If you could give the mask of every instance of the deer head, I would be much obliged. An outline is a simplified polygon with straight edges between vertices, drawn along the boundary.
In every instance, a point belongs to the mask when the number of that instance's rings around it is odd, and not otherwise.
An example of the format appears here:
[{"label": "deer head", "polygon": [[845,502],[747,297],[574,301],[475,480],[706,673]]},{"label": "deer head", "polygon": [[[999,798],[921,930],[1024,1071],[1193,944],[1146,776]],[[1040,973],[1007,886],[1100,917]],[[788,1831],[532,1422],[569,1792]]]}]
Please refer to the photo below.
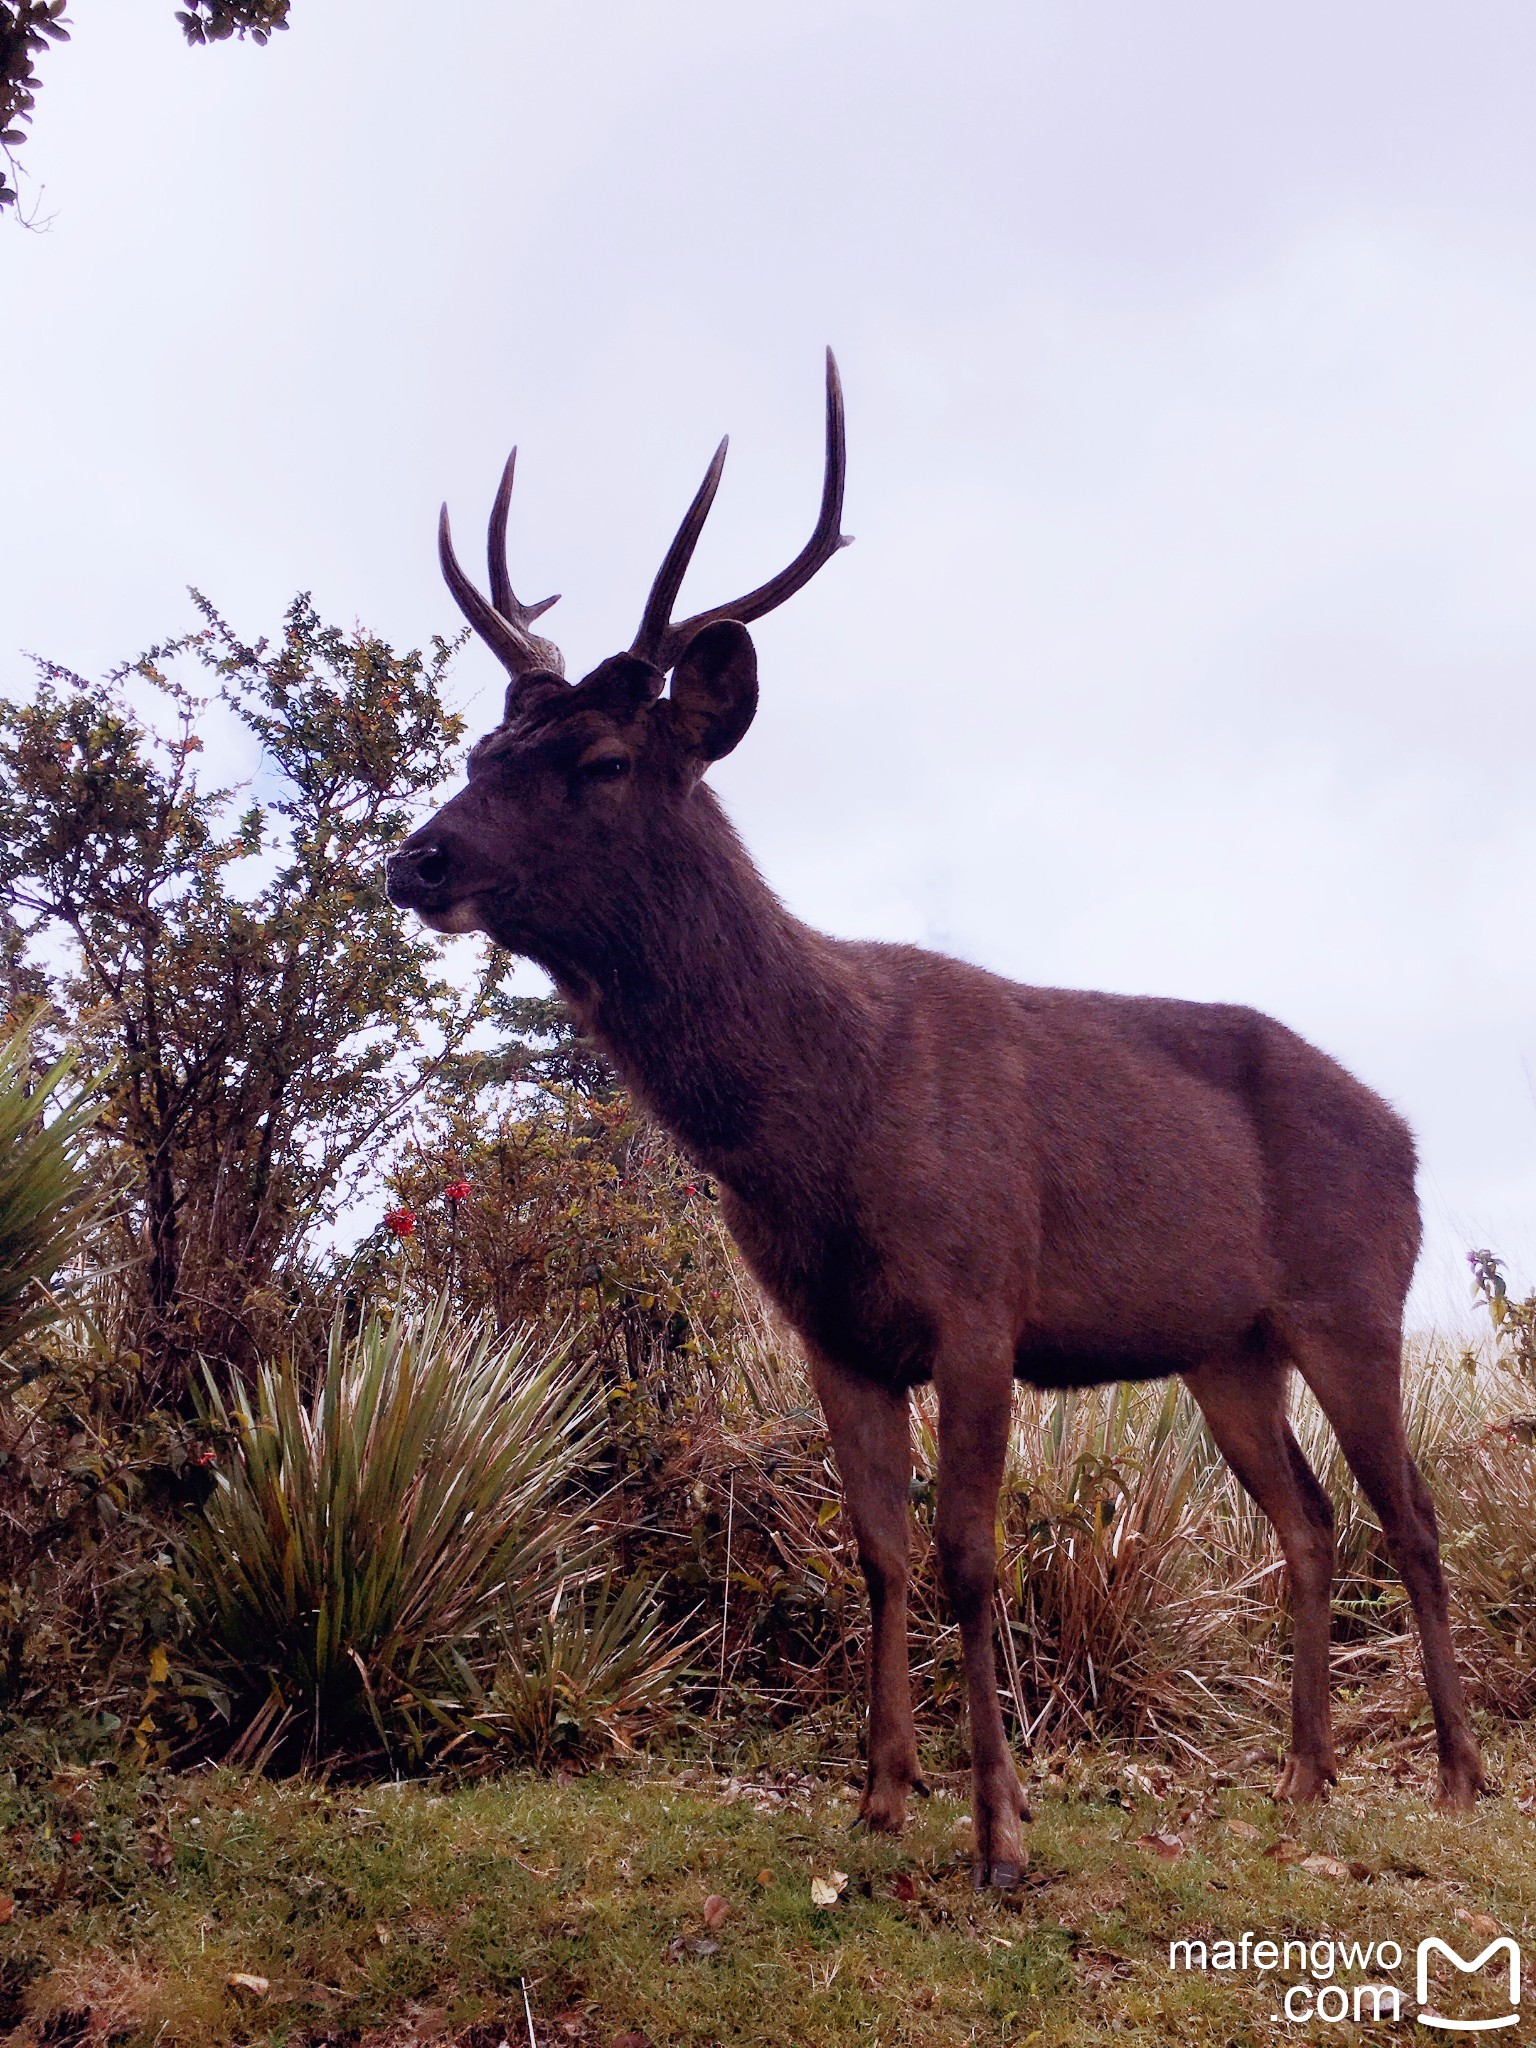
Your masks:
[{"label": "deer head", "polygon": [[467,760],[468,783],[388,859],[388,897],[442,932],[483,930],[500,944],[556,969],[586,950],[582,940],[623,919],[638,887],[672,862],[689,839],[690,809],[709,802],[697,786],[706,767],[738,745],[757,708],[756,656],[746,626],[796,593],[848,541],[840,532],[845,469],[843,400],[835,359],[826,360],[826,458],[820,513],[811,539],[787,568],[749,594],[674,624],[671,612],[719,484],[728,442],[722,442],[655,578],[634,643],[572,685],[557,646],[530,630],[556,598],[525,606],[513,594],[505,540],[517,450],[504,469],[489,524],[489,600],[466,576],[455,556],[446,505],[439,521],[439,552],[444,575],[465,616],[510,673],[501,724],[474,745]]}]

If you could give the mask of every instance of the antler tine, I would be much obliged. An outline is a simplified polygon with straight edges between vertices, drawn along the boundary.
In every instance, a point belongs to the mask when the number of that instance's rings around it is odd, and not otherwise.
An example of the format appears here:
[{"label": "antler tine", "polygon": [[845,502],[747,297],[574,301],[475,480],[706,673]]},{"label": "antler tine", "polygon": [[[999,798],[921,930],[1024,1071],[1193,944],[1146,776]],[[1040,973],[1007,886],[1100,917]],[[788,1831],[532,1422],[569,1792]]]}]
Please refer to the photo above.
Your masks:
[{"label": "antler tine", "polygon": [[665,671],[673,666],[692,637],[706,625],[726,618],[748,623],[776,608],[799,590],[853,537],[840,534],[846,470],[846,448],[843,394],[835,357],[830,347],[826,350],[826,450],[822,499],[814,532],[803,549],[783,571],[745,596],[693,616],[680,623],[672,624],[669,613],[714,494],[724,456],[724,442],[653,587],[633,650]]},{"label": "antler tine", "polygon": [[671,611],[719,486],[729,444],[728,435],[719,443],[703,480],[662,563],[650,591],[637,635],[630,652],[667,671],[677,656],[663,659],[669,640]]},{"label": "antler tine", "polygon": [[514,679],[534,668],[564,675],[564,660],[556,644],[526,629],[558,600],[554,596],[528,607],[519,603],[512,590],[506,552],[506,530],[517,452],[514,447],[504,469],[493,506],[488,534],[488,552],[492,598],[489,602],[466,576],[454,551],[447,505],[442,506],[439,525],[439,557],[445,580],[469,623],[494,651]]},{"label": "antler tine", "polygon": [[505,465],[493,505],[488,534],[488,562],[492,603],[504,618],[525,625],[530,624],[559,601],[557,594],[530,606],[522,606],[514,595],[510,579],[507,525],[518,451],[514,445]]}]

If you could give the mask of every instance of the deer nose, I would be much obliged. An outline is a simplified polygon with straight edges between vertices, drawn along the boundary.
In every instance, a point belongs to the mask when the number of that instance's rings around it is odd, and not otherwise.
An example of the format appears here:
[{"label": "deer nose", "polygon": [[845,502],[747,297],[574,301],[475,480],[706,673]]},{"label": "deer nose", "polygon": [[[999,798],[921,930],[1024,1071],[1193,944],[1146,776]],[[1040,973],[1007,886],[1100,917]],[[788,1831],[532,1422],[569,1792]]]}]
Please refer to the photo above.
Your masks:
[{"label": "deer nose", "polygon": [[451,871],[450,857],[440,845],[431,843],[421,846],[404,848],[391,855],[386,864],[386,888],[391,901],[404,907],[410,907],[423,896],[435,894],[447,884]]}]

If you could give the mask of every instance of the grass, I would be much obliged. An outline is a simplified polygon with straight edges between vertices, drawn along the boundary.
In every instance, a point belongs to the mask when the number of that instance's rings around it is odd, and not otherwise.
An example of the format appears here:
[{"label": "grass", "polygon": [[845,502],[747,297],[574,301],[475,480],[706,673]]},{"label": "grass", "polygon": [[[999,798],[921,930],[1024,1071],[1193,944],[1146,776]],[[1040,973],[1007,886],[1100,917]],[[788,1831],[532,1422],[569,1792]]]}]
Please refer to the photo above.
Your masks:
[{"label": "grass", "polygon": [[[1275,2039],[1276,1978],[1169,1970],[1170,1940],[1272,1935],[1400,1942],[1408,1960],[1394,1975],[1412,2012],[1414,1944],[1436,1932],[1472,1956],[1496,1928],[1528,1940],[1536,1920],[1536,1868],[1528,1814],[1536,1788],[1536,1738],[1495,1735],[1490,1760],[1504,1790],[1462,1821],[1431,1812],[1427,1751],[1357,1751],[1326,1808],[1282,1813],[1265,1796],[1273,1758],[1254,1753],[1196,1772],[1087,1746],[1036,1766],[1028,1883],[1005,1899],[971,1893],[964,1777],[945,1773],[901,1843],[850,1830],[852,1760],[811,1756],[805,1731],[727,1765],[644,1762],[567,1781],[522,1774],[453,1788],[266,1781],[223,1771],[137,1777],[79,1770],[0,1777],[0,1885],[16,1903],[0,1934],[0,2028],[19,2046],[362,2042],[368,2048],[528,2041],[544,2044],[604,2044],[637,2032],[657,2048],[1003,2043],[1035,2048],[1131,2041],[1233,2044]],[[849,1879],[835,1907],[813,1904],[811,1879]],[[1283,1835],[1334,1868],[1267,1855]],[[1348,2024],[1323,2031],[1346,2041],[1395,2035]]]}]

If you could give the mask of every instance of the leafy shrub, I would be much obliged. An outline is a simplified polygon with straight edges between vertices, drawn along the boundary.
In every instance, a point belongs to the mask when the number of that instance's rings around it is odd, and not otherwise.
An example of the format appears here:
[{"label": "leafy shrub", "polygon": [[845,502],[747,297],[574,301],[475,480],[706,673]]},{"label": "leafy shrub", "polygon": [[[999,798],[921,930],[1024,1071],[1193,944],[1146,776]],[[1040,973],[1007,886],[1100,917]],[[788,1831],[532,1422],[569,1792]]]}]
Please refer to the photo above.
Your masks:
[{"label": "leafy shrub", "polygon": [[1468,1255],[1475,1291],[1489,1315],[1499,1356],[1530,1384],[1536,1384],[1536,1291],[1519,1298],[1511,1296],[1501,1260],[1489,1250],[1479,1248]]},{"label": "leafy shrub", "polygon": [[56,1329],[0,1396],[0,1729],[14,1736],[22,1726],[51,1728],[70,1754],[95,1754],[127,1741],[141,1758],[163,1760],[197,1725],[205,1708],[204,1687],[169,1666],[186,1621],[171,1561],[176,1523],[182,1506],[202,1488],[198,1444],[177,1416],[144,1407],[133,1360],[113,1357],[83,1314]]},{"label": "leafy shrub", "polygon": [[[41,661],[33,688],[0,700],[0,920],[11,979],[46,994],[71,1041],[105,1075],[98,1136],[125,1176],[120,1265],[140,1304],[134,1342],[144,1379],[169,1405],[183,1399],[200,1353],[251,1364],[286,1341],[285,1292],[306,1233],[327,1217],[405,1121],[426,1072],[474,1026],[505,957],[496,956],[473,992],[445,980],[435,939],[398,916],[379,887],[380,863],[423,798],[442,781],[463,726],[443,701],[451,647],[400,654],[372,634],[327,627],[304,597],[291,604],[279,639],[248,644],[200,597],[202,624],[99,680]],[[219,717],[232,719],[257,755],[258,804],[242,786],[218,787],[200,763]]]},{"label": "leafy shrub", "polygon": [[460,1313],[504,1329],[533,1320],[554,1324],[580,1318],[590,1344],[608,1366],[632,1378],[683,1352],[726,1358],[737,1319],[733,1260],[717,1221],[710,1186],[614,1087],[600,1093],[554,1081],[519,1088],[488,1117],[478,1106],[454,1108],[421,1128],[390,1176],[398,1206],[385,1220],[405,1297],[426,1300],[448,1291]]},{"label": "leafy shrub", "polygon": [[142,1732],[157,1650],[178,1634],[179,1618],[170,1582],[164,1502],[188,1469],[193,1450],[174,1419],[144,1411],[132,1353],[124,1350],[115,1310],[123,1290],[96,1262],[107,1203],[92,1177],[86,1150],[93,1117],[83,1093],[53,1108],[73,1064],[67,1057],[38,1072],[32,1028],[22,1025],[0,1044],[0,1719],[13,1731],[22,1721],[69,1724],[90,1747],[129,1724]]}]

